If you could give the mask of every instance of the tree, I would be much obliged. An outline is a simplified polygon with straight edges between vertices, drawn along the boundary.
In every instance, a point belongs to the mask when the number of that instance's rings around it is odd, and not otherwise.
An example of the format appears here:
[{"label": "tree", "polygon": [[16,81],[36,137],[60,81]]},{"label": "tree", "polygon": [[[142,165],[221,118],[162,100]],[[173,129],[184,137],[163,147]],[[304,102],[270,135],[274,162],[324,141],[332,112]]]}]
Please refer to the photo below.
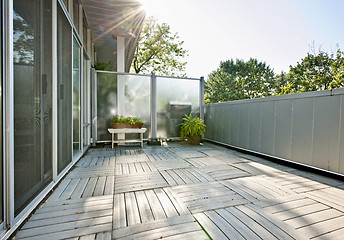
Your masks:
[{"label": "tree", "polygon": [[287,94],[301,92],[313,91],[331,89],[335,88],[344,87],[344,53],[339,48],[336,53],[328,54],[327,52],[320,50],[318,54],[312,53],[307,53],[307,56],[297,63],[295,67],[290,66],[289,73],[285,75],[285,83],[281,86],[281,90],[280,94]]},{"label": "tree", "polygon": [[145,22],[140,36],[131,67],[135,73],[142,73],[149,74],[152,72],[162,75],[175,76],[185,76],[185,68],[186,62],[183,60],[187,53],[182,46],[184,42],[179,40],[178,33],[171,33],[170,26],[165,23],[158,23],[157,19],[150,17]]},{"label": "tree", "polygon": [[264,62],[260,62],[256,59],[251,59],[247,62],[237,59],[235,62],[233,59],[221,62],[219,68],[211,73],[205,85],[205,102],[210,103],[235,100],[244,99],[248,99],[272,95],[275,88],[274,71]]}]

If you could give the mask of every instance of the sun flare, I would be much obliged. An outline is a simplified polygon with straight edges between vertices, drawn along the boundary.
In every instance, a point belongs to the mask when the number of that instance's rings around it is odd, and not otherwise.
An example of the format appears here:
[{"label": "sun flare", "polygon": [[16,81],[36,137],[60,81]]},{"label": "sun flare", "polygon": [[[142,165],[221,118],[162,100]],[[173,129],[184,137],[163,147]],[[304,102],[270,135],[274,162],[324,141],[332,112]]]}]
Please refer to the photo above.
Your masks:
[{"label": "sun flare", "polygon": [[154,16],[159,15],[159,10],[161,6],[162,8],[163,2],[164,1],[159,0],[140,0],[142,7],[148,16]]}]

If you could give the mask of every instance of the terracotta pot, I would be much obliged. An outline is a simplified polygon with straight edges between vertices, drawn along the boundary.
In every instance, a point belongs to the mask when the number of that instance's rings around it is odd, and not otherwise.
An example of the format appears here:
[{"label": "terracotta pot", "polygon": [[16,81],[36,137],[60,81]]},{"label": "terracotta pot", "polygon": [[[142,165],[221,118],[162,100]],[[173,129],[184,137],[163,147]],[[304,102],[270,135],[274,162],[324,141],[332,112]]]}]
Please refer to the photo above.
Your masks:
[{"label": "terracotta pot", "polygon": [[131,128],[131,125],[127,123],[111,123],[112,127],[116,129],[121,128]]},{"label": "terracotta pot", "polygon": [[199,145],[201,141],[201,136],[197,135],[193,135],[188,137],[188,142],[192,145]]}]

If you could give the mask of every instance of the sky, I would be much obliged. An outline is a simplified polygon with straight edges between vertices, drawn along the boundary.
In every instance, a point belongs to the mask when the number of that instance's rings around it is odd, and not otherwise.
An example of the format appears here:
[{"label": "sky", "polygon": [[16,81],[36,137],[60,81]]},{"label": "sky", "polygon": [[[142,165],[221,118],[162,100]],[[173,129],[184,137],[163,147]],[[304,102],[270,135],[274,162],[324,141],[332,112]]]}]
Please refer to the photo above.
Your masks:
[{"label": "sky", "polygon": [[344,0],[141,0],[148,16],[155,16],[161,22],[166,22],[171,28],[171,32],[177,32],[183,42],[183,46],[188,52],[186,71],[187,76],[198,78],[203,76],[207,79],[208,75],[219,67],[220,62],[232,59],[242,59],[246,61],[253,57],[265,62],[276,72],[288,71],[290,65],[295,66],[308,52],[321,49],[330,53],[335,52],[338,46],[344,51]]}]

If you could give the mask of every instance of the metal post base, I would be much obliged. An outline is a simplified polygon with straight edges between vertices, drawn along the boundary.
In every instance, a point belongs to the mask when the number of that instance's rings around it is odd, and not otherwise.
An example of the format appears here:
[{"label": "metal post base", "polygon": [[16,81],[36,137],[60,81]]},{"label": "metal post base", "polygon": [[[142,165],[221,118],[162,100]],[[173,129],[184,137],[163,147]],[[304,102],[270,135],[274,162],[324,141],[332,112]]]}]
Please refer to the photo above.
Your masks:
[{"label": "metal post base", "polygon": [[150,138],[148,141],[148,145],[152,146],[157,145],[161,145],[161,142],[156,138]]}]

